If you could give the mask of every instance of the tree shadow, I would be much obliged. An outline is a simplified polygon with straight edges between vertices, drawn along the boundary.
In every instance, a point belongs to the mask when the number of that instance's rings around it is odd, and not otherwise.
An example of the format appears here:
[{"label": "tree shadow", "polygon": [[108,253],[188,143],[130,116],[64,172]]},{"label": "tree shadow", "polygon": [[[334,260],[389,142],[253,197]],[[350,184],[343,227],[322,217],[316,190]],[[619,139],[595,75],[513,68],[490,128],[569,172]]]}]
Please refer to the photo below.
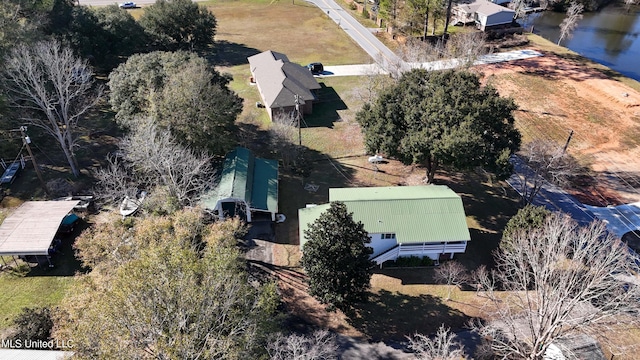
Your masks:
[{"label": "tree shadow", "polygon": [[459,195],[461,196],[466,214],[471,217],[485,230],[489,232],[501,232],[510,218],[516,213],[521,206],[520,197],[509,185],[504,182],[498,182],[494,180],[490,180],[486,174],[479,174],[471,171],[463,173],[454,171],[441,171],[436,176],[435,183],[446,185]]},{"label": "tree shadow", "polygon": [[269,132],[252,123],[241,122],[237,123],[238,129],[237,134],[238,146],[242,146],[248,148],[255,156],[267,158],[272,158],[272,148],[269,146],[270,142],[270,137]]},{"label": "tree shadow", "polygon": [[470,318],[463,313],[446,305],[437,297],[425,294],[414,296],[382,290],[375,294],[371,294],[369,302],[359,305],[355,310],[355,316],[350,317],[352,325],[365,334],[373,341],[389,340],[404,341],[406,337],[416,333],[428,334],[435,333],[441,324],[445,323],[453,329],[462,328]]},{"label": "tree shadow", "polygon": [[216,41],[216,45],[215,53],[208,57],[210,61],[219,66],[232,66],[246,64],[248,63],[247,58],[261,52],[260,50],[245,46],[247,45],[230,42],[225,40]]},{"label": "tree shadow", "polygon": [[433,277],[433,273],[434,267],[422,267],[400,268],[394,268],[392,267],[386,268],[374,269],[374,274],[378,274],[393,278],[400,280],[402,285],[413,285],[436,284],[436,283]]},{"label": "tree shadow", "polygon": [[26,277],[56,276],[73,276],[79,273],[85,273],[90,270],[83,267],[81,261],[75,256],[75,252],[73,245],[76,239],[82,232],[90,227],[90,224],[81,219],[76,225],[72,233],[62,235],[60,234],[56,235],[56,239],[61,239],[61,244],[57,252],[51,255],[50,261],[53,266],[49,268],[49,263],[43,256],[39,257],[40,264],[30,262],[29,265],[31,268]]},{"label": "tree shadow", "polygon": [[[562,54],[548,53],[543,51],[545,57],[557,57],[567,61],[560,61],[555,63],[553,68],[549,67],[539,68],[536,58],[526,59],[517,61],[519,65],[525,69],[523,73],[540,77],[551,80],[565,79],[569,78],[575,81],[582,81],[594,79],[612,79],[617,81],[616,78],[621,76],[621,74],[613,70],[606,68],[592,68],[600,64],[579,55],[570,53]],[[505,67],[509,65],[504,64]]]},{"label": "tree shadow", "polygon": [[324,83],[320,83],[321,87],[317,93],[318,100],[313,105],[313,113],[304,117],[304,125],[307,127],[322,127],[333,128],[333,123],[341,121],[338,111],[341,110],[346,110],[349,108],[340,97],[333,87],[327,87]]},{"label": "tree shadow", "polygon": [[304,177],[291,171],[285,170],[280,172],[279,197],[279,211],[285,214],[287,220],[282,224],[276,225],[276,242],[295,245],[299,245],[298,218],[298,209],[304,208],[309,204],[324,204],[329,202],[329,188],[342,188],[357,185],[353,181],[355,169],[344,166],[330,156],[311,149],[305,148],[306,156],[309,161],[310,170],[308,176]]},{"label": "tree shadow", "polygon": [[436,176],[436,183],[447,185],[462,198],[463,205],[468,218],[468,222],[471,240],[467,244],[465,253],[456,254],[455,258],[471,271],[484,264],[490,268],[494,265],[493,251],[498,247],[504,227],[511,217],[516,214],[522,205],[519,197],[515,191],[503,182],[490,181],[487,175],[470,171],[465,173],[448,171],[440,176]]}]

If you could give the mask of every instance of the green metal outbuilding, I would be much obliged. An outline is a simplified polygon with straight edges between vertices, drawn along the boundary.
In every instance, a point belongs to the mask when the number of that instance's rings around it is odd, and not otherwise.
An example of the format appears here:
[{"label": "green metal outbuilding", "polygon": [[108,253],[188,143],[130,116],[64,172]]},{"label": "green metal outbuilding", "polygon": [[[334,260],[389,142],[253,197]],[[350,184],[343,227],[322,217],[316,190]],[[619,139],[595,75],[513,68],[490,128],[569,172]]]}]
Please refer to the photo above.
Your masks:
[{"label": "green metal outbuilding", "polygon": [[[466,249],[466,244],[470,239],[462,199],[447,186],[435,185],[421,186],[338,188],[329,189],[329,202],[339,201],[345,203],[349,211],[353,213],[353,220],[362,222],[371,239],[370,245],[374,250],[372,257],[378,264],[402,256],[428,256],[435,260],[445,257],[452,258],[454,253],[463,253]],[[309,205],[303,209],[299,209],[299,232],[301,249],[307,240],[305,232],[310,224],[329,208],[329,204]]]},{"label": "green metal outbuilding", "polygon": [[274,222],[278,208],[278,164],[276,160],[257,158],[247,148],[237,147],[226,155],[219,183],[215,189],[204,196],[200,202],[203,207],[212,211],[221,219],[238,215],[243,219],[250,223],[258,214],[269,215]]}]

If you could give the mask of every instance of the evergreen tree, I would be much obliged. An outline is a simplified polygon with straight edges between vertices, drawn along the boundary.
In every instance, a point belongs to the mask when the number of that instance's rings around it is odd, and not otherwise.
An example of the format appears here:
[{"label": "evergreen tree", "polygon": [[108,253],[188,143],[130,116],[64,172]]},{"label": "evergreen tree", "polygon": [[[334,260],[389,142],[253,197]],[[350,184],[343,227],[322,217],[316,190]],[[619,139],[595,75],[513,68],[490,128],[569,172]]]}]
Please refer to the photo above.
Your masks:
[{"label": "evergreen tree", "polygon": [[339,309],[348,310],[357,302],[366,301],[374,263],[368,258],[374,250],[366,245],[370,242],[369,234],[364,230],[362,223],[354,221],[345,204],[340,202],[333,202],[327,211],[321,214],[315,222],[309,225],[309,229],[304,233],[308,240],[303,247],[302,265],[309,277],[309,292],[321,302],[328,305],[329,310]]},{"label": "evergreen tree", "polygon": [[481,86],[478,76],[469,72],[455,71],[427,71],[423,69],[416,69],[404,74],[395,85],[382,92],[373,104],[366,104],[357,114],[357,120],[361,124],[365,137],[365,145],[370,153],[381,152],[409,164],[423,164],[426,168],[426,181],[432,183],[438,166],[447,165],[460,170],[481,166],[496,172],[499,178],[505,178],[512,172],[508,160],[511,154],[519,149],[521,137],[514,125],[513,111],[517,108],[513,100],[501,97],[492,86]]},{"label": "evergreen tree", "polygon": [[546,220],[552,213],[544,207],[531,205],[529,204],[517,212],[506,224],[500,244],[500,249],[504,251],[510,250],[512,239],[518,232],[529,232],[541,228],[544,224]]}]

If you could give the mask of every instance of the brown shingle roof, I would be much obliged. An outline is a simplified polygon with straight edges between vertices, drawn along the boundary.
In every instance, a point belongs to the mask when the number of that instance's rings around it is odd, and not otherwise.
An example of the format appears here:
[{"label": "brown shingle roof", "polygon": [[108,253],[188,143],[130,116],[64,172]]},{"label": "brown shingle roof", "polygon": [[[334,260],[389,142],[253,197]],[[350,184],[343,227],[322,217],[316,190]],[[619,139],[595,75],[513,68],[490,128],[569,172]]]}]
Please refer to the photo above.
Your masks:
[{"label": "brown shingle roof", "polygon": [[311,101],[315,98],[313,94],[310,90],[319,89],[320,86],[310,72],[304,67],[289,61],[286,55],[269,50],[259,54],[249,57],[250,68],[256,82],[260,88],[266,106],[270,108],[286,107],[295,105],[295,94],[299,95],[304,101]]}]

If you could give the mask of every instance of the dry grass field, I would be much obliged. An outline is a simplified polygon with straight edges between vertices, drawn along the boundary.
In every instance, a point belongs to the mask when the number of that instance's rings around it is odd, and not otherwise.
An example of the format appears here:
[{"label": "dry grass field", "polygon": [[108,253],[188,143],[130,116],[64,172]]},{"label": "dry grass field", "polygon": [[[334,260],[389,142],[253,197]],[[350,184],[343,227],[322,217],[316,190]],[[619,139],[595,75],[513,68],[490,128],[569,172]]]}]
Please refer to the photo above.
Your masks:
[{"label": "dry grass field", "polygon": [[564,145],[570,132],[574,132],[568,151],[579,159],[581,163],[591,169],[595,185],[588,189],[575,189],[576,193],[585,201],[602,206],[640,201],[640,83],[626,78],[599,64],[592,62],[536,36],[531,36],[535,48],[545,54],[541,57],[475,68],[485,76],[485,81],[496,87],[502,95],[513,97],[520,108],[515,114],[517,124],[526,142],[536,138],[549,139]]}]

